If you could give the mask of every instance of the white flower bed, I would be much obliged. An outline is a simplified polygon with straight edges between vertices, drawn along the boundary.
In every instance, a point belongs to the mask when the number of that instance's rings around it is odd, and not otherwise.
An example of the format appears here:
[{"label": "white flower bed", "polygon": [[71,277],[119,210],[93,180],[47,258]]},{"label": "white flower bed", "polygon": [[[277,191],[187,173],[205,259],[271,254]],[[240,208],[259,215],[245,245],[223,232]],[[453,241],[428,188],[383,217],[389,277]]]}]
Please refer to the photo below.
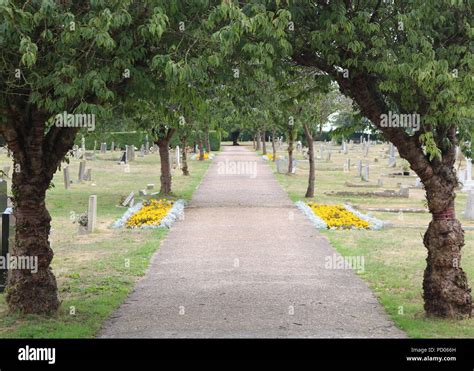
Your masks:
[{"label": "white flower bed", "polygon": [[[159,225],[145,225],[140,227],[136,227],[133,229],[147,229],[166,228],[170,228],[174,222],[180,218],[184,215],[184,209],[186,202],[181,199],[174,201],[172,208],[168,212],[166,216],[162,219]],[[127,221],[130,217],[136,213],[143,207],[143,203],[139,202],[127,210],[120,219],[116,220],[111,226],[111,228],[124,228]]]},{"label": "white flower bed", "polygon": [[328,227],[325,221],[314,213],[310,207],[304,202],[298,200],[295,204],[297,208],[301,210],[309,219],[315,226],[318,229],[328,229]]},{"label": "white flower bed", "polygon": [[[356,210],[351,206],[347,204],[344,204],[345,209],[358,217],[363,220],[369,223],[369,230],[378,230],[382,229],[389,224],[376,218],[370,216],[362,213]],[[301,210],[308,218],[314,225],[318,229],[328,229],[327,223],[321,218],[313,212],[313,211],[306,203],[298,200],[295,204],[297,208]]]},{"label": "white flower bed", "polygon": [[351,206],[347,204],[344,204],[344,206],[347,210],[355,215],[361,219],[369,223],[369,229],[372,230],[379,230],[384,228],[384,227],[389,224],[383,221],[376,218],[360,212],[356,210]]}]

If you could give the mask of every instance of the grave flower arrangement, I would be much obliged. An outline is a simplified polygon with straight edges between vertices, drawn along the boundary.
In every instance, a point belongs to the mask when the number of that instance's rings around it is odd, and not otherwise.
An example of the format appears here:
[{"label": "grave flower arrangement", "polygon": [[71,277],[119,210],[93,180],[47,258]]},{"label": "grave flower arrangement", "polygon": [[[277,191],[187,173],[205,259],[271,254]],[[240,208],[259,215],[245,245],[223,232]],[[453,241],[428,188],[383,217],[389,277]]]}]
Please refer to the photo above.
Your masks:
[{"label": "grave flower arrangement", "polygon": [[329,229],[367,229],[371,226],[368,222],[360,218],[351,212],[347,210],[344,206],[340,205],[326,205],[309,202],[308,205],[316,215],[323,219]]},{"label": "grave flower arrangement", "polygon": [[157,200],[152,200],[144,202],[141,209],[129,218],[126,223],[126,228],[139,228],[143,226],[155,226],[160,225],[161,221],[167,214],[173,205],[173,201],[165,199],[161,199]]},{"label": "grave flower arrangement", "polygon": [[262,156],[263,159],[266,160],[272,161],[273,159],[273,154],[271,153],[267,153],[267,154]]},{"label": "grave flower arrangement", "polygon": [[121,218],[112,223],[111,228],[147,229],[162,228],[170,228],[173,223],[184,215],[185,200],[180,199],[176,200],[162,199],[152,199],[150,200],[137,203],[128,209]]},{"label": "grave flower arrangement", "polygon": [[387,223],[368,215],[366,215],[356,210],[348,204],[342,205],[325,205],[312,202],[305,203],[307,202],[297,201],[296,205],[311,221],[317,229],[330,229],[334,230],[338,229],[343,230],[364,229],[377,230],[384,228]]}]

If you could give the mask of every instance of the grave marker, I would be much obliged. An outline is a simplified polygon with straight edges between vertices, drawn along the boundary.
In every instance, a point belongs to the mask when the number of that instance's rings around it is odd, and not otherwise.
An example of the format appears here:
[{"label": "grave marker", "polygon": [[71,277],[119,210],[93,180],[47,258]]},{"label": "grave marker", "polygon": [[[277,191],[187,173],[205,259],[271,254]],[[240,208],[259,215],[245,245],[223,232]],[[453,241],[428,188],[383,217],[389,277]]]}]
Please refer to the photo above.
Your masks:
[{"label": "grave marker", "polygon": [[101,143],[100,148],[100,153],[105,154],[107,150],[107,144],[105,143]]},{"label": "grave marker", "polygon": [[96,195],[93,195],[89,196],[88,210],[87,229],[89,233],[95,232],[94,231],[96,227],[97,209],[97,197]]},{"label": "grave marker", "polygon": [[80,161],[79,167],[78,180],[79,184],[82,180],[84,180],[85,169],[86,165],[86,161]]},{"label": "grave marker", "polygon": [[132,191],[127,197],[122,204],[122,206],[127,206],[132,207],[134,204],[134,192]]},{"label": "grave marker", "polygon": [[69,167],[67,166],[63,168],[64,181],[64,185],[66,190],[69,189],[70,185],[70,178]]},{"label": "grave marker", "polygon": [[88,168],[85,173],[84,178],[85,181],[92,181],[92,169],[90,168]]},{"label": "grave marker", "polygon": [[[0,252],[1,256],[6,260],[10,247],[14,245],[15,227],[15,218],[12,212],[12,208],[8,208],[10,209],[5,210],[0,213],[1,217],[1,229]],[[7,284],[8,278],[8,269],[0,269],[0,292],[4,291]]]},{"label": "grave marker", "polygon": [[467,199],[465,211],[464,215],[466,219],[470,220],[474,220],[474,190],[470,190],[468,193],[468,197]]}]

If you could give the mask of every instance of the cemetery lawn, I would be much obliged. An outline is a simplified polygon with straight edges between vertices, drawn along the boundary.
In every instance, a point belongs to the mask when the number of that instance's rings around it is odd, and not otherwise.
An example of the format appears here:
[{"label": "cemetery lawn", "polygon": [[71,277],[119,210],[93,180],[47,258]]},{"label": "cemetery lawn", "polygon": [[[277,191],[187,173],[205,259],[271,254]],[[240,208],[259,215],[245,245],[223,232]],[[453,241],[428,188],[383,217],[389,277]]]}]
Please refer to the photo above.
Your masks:
[{"label": "cemetery lawn", "polygon": [[[378,231],[322,231],[333,247],[344,256],[365,256],[365,273],[358,274],[365,280],[394,322],[412,338],[474,338],[474,318],[461,321],[440,320],[425,318],[423,309],[422,288],[423,273],[426,265],[425,261],[427,253],[422,241],[426,229],[431,218],[429,213],[420,214],[377,212],[370,212],[374,217],[394,223],[394,227]],[[382,175],[401,171],[400,167],[393,169],[387,168],[388,158],[382,159],[382,144],[370,148],[369,157],[365,158],[357,145],[346,155],[338,152],[340,146],[333,147],[331,162],[316,161],[316,178],[315,199],[306,199],[327,204],[340,204],[348,202],[366,212],[368,207],[392,208],[401,207],[422,209],[426,207],[423,189],[410,189],[410,198],[391,198],[329,195],[324,193],[332,191],[379,191],[384,189],[399,190],[399,183],[406,185],[415,185],[415,178],[390,178]],[[456,202],[457,214],[466,230],[461,264],[469,279],[470,288],[474,288],[474,222],[464,220],[462,214],[465,207],[467,197],[465,193],[458,192]],[[297,173],[292,175],[277,174],[275,163],[269,161],[278,180],[293,201],[304,200],[307,184],[308,173],[306,164],[298,164]],[[381,178],[385,186],[378,188],[350,188],[345,186],[345,182],[361,184],[357,169],[357,163],[359,159],[370,162],[370,182],[375,183]],[[343,173],[343,165],[347,158],[351,158],[352,166],[350,173]],[[279,151],[276,155],[287,156],[287,152]],[[302,160],[303,156],[297,152],[296,158]],[[319,149],[319,144],[315,144],[316,155]],[[271,145],[267,146],[267,151],[271,152]]]},{"label": "cemetery lawn", "polygon": [[[51,267],[57,279],[60,298],[62,302],[60,310],[54,317],[46,317],[31,315],[26,316],[8,312],[4,294],[0,294],[0,338],[90,338],[96,335],[102,324],[125,299],[138,279],[145,274],[151,257],[158,249],[168,230],[163,229],[147,230],[115,230],[107,227],[125,212],[126,208],[117,206],[122,198],[135,190],[135,202],[139,201],[138,190],[143,189],[150,183],[155,183],[154,193],[159,190],[160,167],[158,154],[151,154],[143,158],[137,156],[135,161],[130,163],[130,172],[125,172],[125,167],[116,163],[120,153],[97,154],[97,161],[87,161],[87,168],[92,168],[92,182],[74,183],[69,190],[65,190],[62,171],[58,171],[54,178],[54,188],[48,191],[47,205],[52,218],[52,230],[51,234],[52,248],[55,254]],[[191,176],[183,177],[180,170],[173,169],[173,186],[174,196],[188,200],[200,182],[211,161],[197,161],[189,160],[188,164]],[[71,222],[71,215],[80,214],[87,210],[88,197],[93,194],[97,195],[97,231],[89,235],[78,235],[78,225]],[[79,167],[79,161],[72,159],[70,165],[71,180],[76,181]],[[0,155],[0,165],[8,165],[10,160],[4,155]]]}]

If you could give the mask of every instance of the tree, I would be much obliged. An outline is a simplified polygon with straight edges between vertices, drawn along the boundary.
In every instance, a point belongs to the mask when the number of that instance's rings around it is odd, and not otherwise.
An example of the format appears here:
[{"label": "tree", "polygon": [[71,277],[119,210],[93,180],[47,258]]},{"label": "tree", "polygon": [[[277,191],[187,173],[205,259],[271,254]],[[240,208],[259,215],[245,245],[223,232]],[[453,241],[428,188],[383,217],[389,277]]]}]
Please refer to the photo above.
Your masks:
[{"label": "tree", "polygon": [[[297,27],[292,35],[293,61],[301,65],[319,68],[337,81],[342,92],[356,102],[362,114],[398,148],[401,157],[408,161],[425,186],[428,206],[433,218],[424,237],[424,243],[428,251],[427,264],[423,282],[425,310],[428,315],[453,318],[466,318],[472,314],[472,298],[466,275],[461,267],[461,249],[464,245],[464,233],[454,210],[455,190],[458,184],[454,167],[456,147],[464,137],[465,129],[472,122],[473,112],[472,101],[474,89],[472,76],[473,54],[468,45],[472,42],[472,6],[469,2],[448,0],[429,2],[415,0],[408,3],[375,1],[359,3],[337,0],[333,1],[295,1],[286,7]],[[382,118],[390,113],[420,115],[420,126],[409,128],[386,125]]]},{"label": "tree", "polygon": [[50,267],[53,254],[49,242],[49,235],[51,218],[45,205],[45,195],[55,171],[72,145],[77,131],[83,126],[92,127],[94,115],[101,111],[102,104],[113,99],[125,89],[127,79],[135,73],[135,64],[143,57],[144,49],[151,48],[158,43],[164,18],[159,8],[149,7],[157,4],[132,4],[128,1],[116,1],[113,9],[109,9],[101,2],[31,2],[9,1],[0,5],[1,38],[0,85],[0,108],[1,118],[0,135],[4,137],[13,156],[15,170],[12,182],[14,212],[17,222],[15,244],[12,250],[12,255],[38,256],[38,272],[34,274],[25,270],[12,270],[6,296],[10,309],[30,313],[47,313],[55,311],[59,305],[56,281]]}]

